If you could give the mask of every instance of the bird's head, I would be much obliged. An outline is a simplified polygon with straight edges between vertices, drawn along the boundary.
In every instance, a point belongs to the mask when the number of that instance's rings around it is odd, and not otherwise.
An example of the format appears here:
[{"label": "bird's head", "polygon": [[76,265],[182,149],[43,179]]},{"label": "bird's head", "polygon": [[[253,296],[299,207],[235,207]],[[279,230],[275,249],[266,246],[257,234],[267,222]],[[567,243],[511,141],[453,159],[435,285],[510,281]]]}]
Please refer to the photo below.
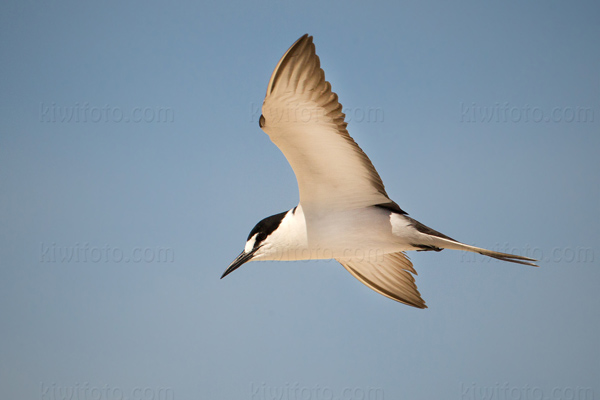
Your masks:
[{"label": "bird's head", "polygon": [[258,259],[272,259],[268,257],[277,251],[275,237],[272,235],[277,229],[288,212],[284,212],[266,218],[260,221],[251,231],[246,242],[244,249],[236,259],[230,264],[221,277],[223,278],[247,262]]}]

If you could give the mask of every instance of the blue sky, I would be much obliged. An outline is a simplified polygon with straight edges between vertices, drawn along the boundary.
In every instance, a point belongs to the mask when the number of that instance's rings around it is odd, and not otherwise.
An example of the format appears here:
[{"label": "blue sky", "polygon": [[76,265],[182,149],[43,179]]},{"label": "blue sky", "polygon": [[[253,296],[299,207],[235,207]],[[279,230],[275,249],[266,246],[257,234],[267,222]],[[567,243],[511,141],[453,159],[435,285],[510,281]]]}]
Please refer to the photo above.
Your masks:
[{"label": "blue sky", "polygon": [[[0,397],[8,399],[189,399],[435,399],[565,399],[600,398],[600,320],[600,182],[600,75],[600,6],[594,1],[420,2],[60,2],[4,1],[0,19]],[[450,251],[409,254],[418,272],[417,284],[430,309],[419,310],[393,302],[361,285],[334,261],[248,263],[222,281],[219,276],[242,248],[249,230],[262,218],[294,207],[298,200],[296,181],[284,157],[257,125],[269,76],[284,51],[305,32],[313,35],[323,69],[348,114],[349,130],[380,172],[389,195],[414,218],[450,236],[470,244],[542,258],[538,269]]]}]

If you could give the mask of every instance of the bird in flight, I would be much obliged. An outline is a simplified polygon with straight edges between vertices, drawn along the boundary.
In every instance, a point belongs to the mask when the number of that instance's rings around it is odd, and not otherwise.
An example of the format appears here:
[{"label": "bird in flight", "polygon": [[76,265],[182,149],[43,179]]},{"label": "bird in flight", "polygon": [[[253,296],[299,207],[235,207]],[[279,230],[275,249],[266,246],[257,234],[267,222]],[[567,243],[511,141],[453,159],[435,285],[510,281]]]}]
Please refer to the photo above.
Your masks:
[{"label": "bird in flight", "polygon": [[224,272],[221,279],[249,261],[279,260],[335,259],[356,278],[371,289],[393,300],[419,308],[427,308],[416,286],[414,276],[416,272],[404,251],[438,251],[445,249],[469,251],[505,261],[535,266],[531,258],[493,251],[464,244],[424,225],[411,217],[388,197],[381,179],[368,157],[348,134],[342,106],[325,77],[311,37],[306,33],[290,47],[277,64],[268,84],[259,125],[286,157],[296,176],[299,189],[300,202],[294,209],[262,219],[250,232],[243,251]]}]

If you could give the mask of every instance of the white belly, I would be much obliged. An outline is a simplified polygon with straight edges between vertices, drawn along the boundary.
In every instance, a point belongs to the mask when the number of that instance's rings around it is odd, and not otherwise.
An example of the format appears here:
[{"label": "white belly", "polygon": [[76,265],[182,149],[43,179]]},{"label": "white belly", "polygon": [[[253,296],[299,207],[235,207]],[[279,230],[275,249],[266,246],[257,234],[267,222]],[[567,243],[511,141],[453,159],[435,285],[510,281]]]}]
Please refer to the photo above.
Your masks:
[{"label": "white belly", "polygon": [[379,207],[370,207],[362,209],[321,213],[313,213],[305,211],[298,207],[295,215],[300,218],[299,211],[304,216],[306,237],[302,241],[303,246],[294,248],[292,252],[287,252],[286,259],[292,260],[307,259],[330,259],[334,258],[362,260],[369,259],[373,260],[378,259],[384,254],[415,249],[411,244],[411,232],[415,232],[414,228],[408,226],[408,221],[401,216]]}]

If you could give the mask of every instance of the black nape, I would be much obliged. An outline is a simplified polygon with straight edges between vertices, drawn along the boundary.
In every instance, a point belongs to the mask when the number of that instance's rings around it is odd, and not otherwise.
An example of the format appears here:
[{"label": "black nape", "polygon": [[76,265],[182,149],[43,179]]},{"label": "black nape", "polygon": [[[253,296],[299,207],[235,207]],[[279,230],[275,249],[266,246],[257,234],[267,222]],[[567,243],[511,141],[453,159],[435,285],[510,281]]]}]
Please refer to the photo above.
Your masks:
[{"label": "black nape", "polygon": [[288,211],[286,211],[281,213],[268,217],[260,221],[252,230],[249,235],[247,241],[253,236],[258,233],[258,235],[255,241],[254,248],[267,238],[271,233],[277,229]]}]

